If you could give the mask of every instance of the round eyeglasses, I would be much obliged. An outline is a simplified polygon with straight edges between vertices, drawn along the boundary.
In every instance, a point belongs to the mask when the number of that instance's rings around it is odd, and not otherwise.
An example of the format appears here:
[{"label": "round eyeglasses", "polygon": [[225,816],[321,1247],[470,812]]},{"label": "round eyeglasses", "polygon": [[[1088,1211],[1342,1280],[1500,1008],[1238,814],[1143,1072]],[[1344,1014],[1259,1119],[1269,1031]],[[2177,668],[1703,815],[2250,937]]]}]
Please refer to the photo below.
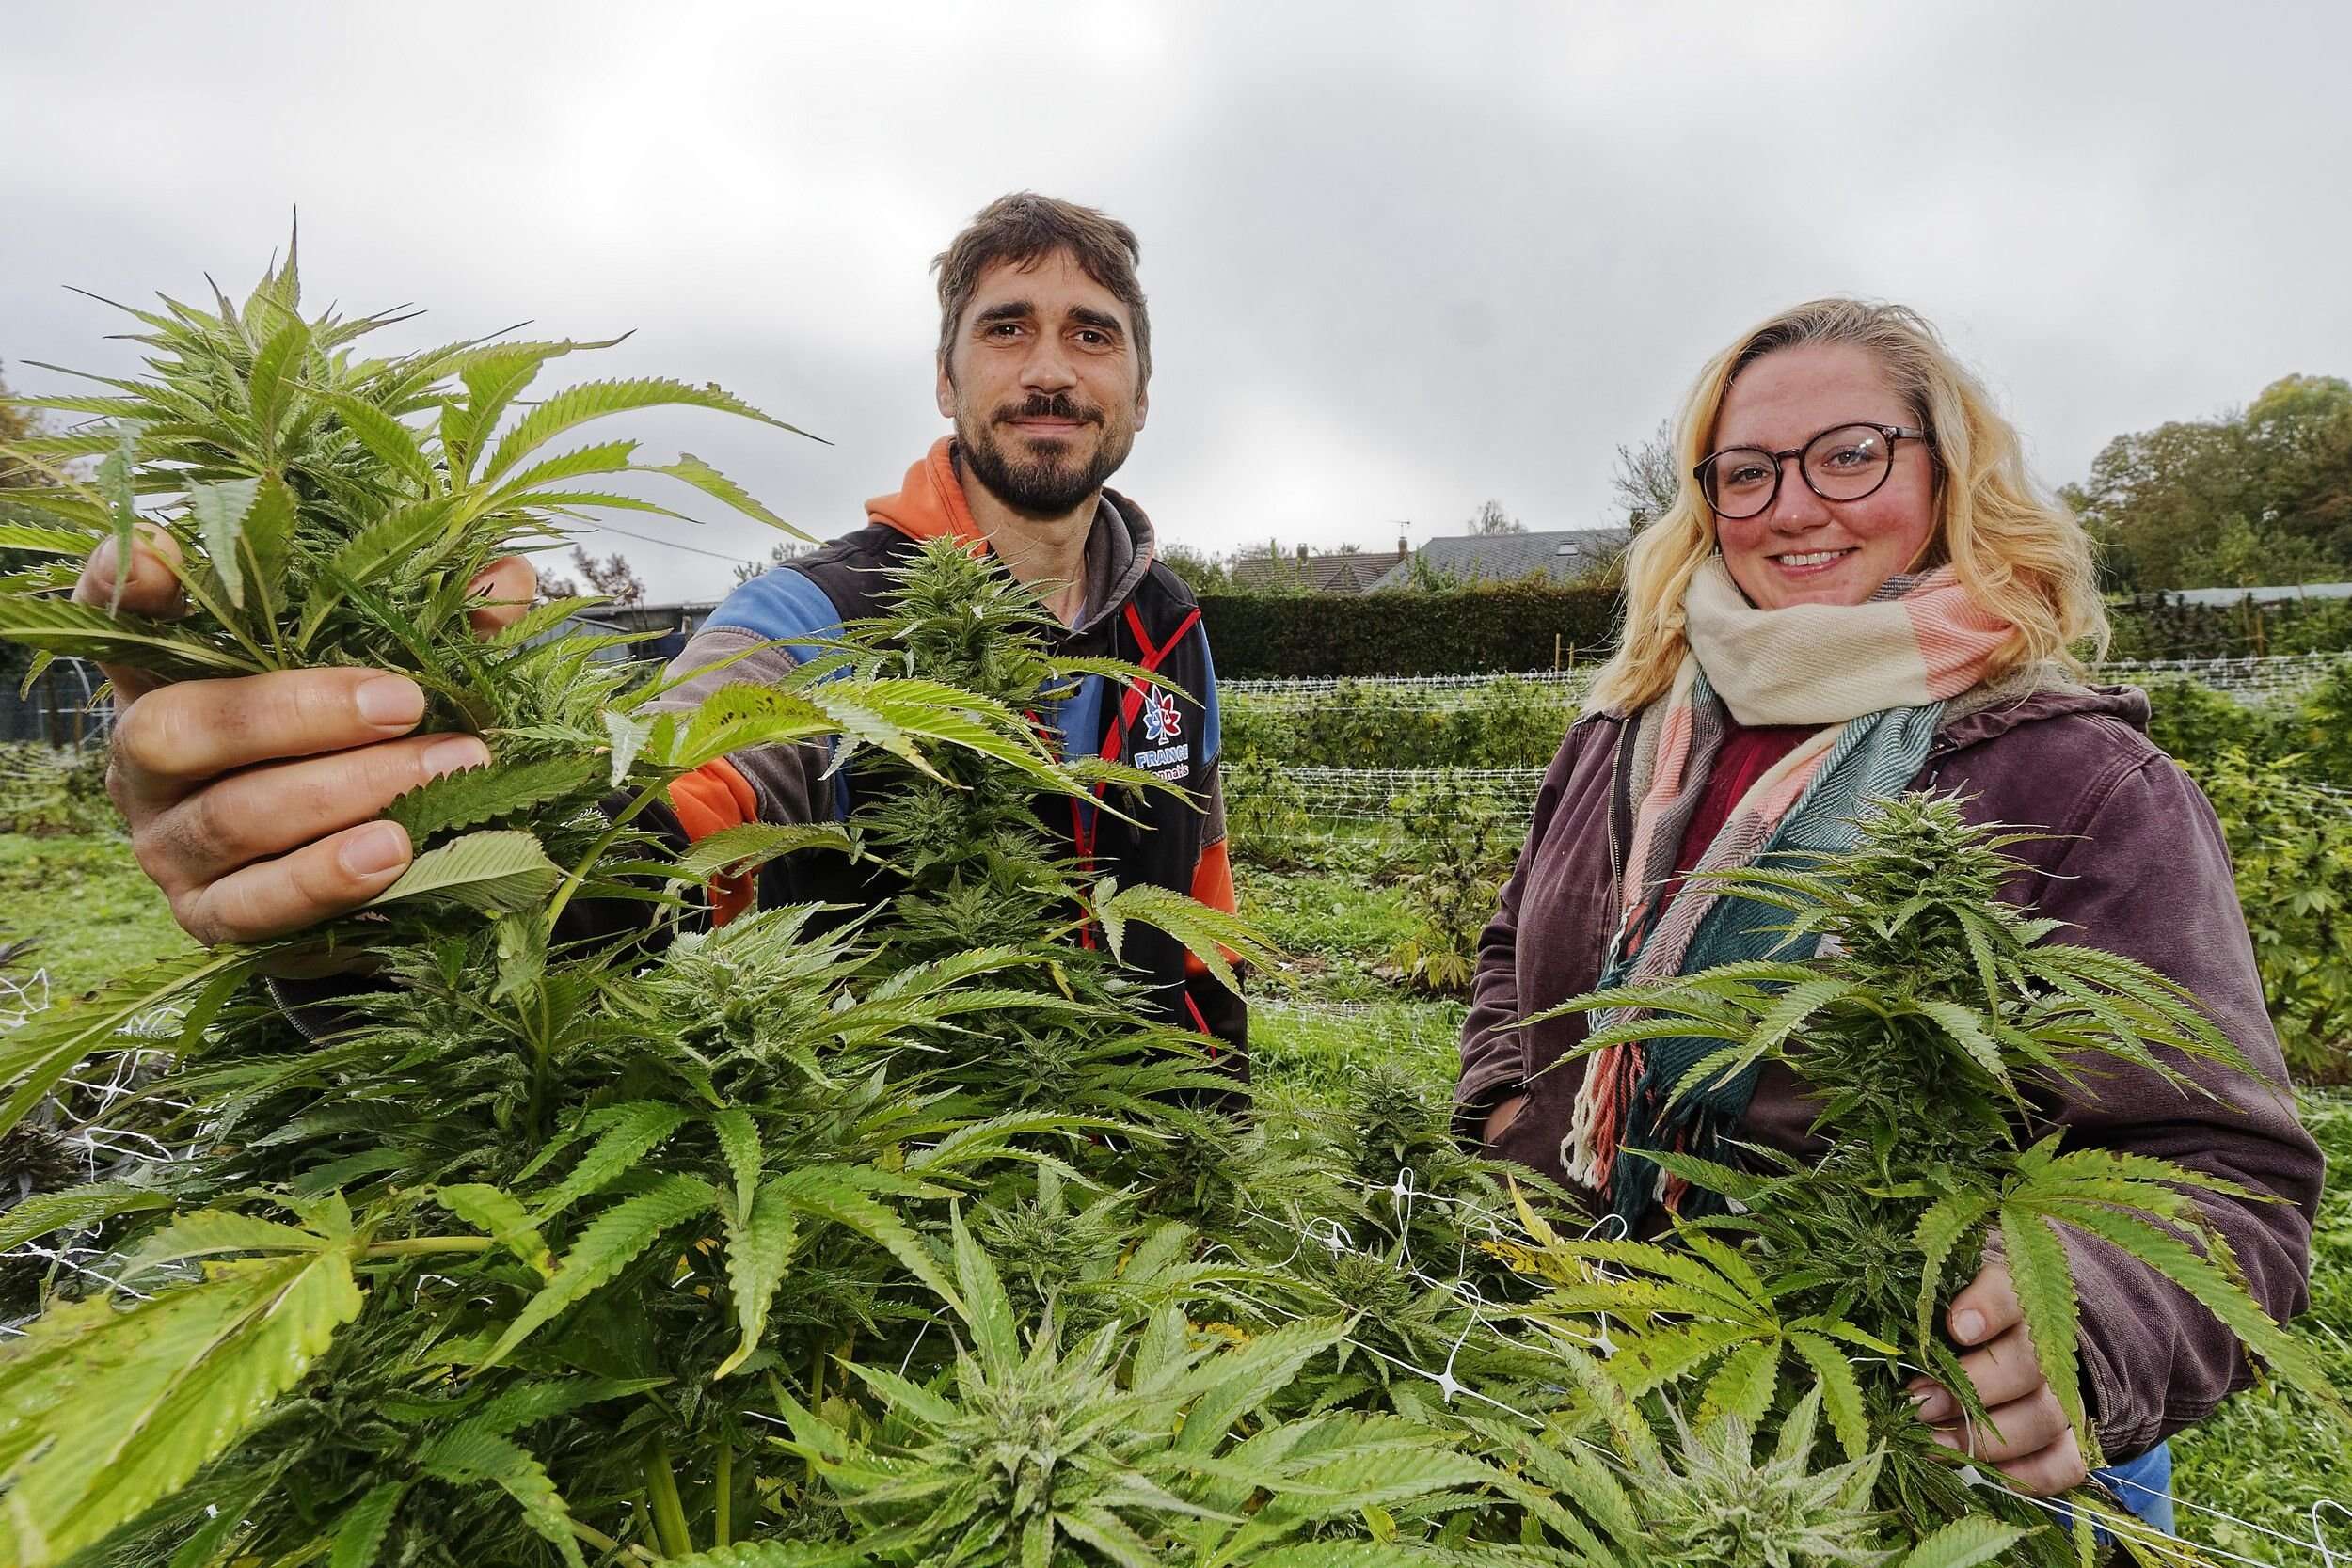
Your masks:
[{"label": "round eyeglasses", "polygon": [[1892,469],[1895,443],[1903,439],[1926,440],[1926,432],[1914,428],[1856,422],[1823,430],[1800,447],[1777,451],[1756,447],[1730,447],[1707,457],[1693,471],[1705,499],[1719,517],[1740,521],[1766,511],[1776,499],[1784,460],[1797,456],[1805,483],[1818,496],[1830,501],[1856,501],[1883,486]]}]

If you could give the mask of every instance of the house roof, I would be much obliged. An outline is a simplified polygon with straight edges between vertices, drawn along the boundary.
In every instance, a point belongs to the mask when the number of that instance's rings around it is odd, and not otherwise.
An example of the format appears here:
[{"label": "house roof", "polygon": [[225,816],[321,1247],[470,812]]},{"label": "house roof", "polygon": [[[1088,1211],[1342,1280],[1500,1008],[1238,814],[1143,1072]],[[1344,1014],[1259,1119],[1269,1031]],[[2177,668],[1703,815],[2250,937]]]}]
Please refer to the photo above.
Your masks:
[{"label": "house roof", "polygon": [[2143,597],[2160,597],[2189,605],[2209,606],[2232,606],[2247,599],[2266,603],[2301,599],[2333,599],[2352,597],[2352,583],[2316,583],[2286,586],[2249,588],[2201,588],[2165,590],[2161,594]]},{"label": "house roof", "polygon": [[1238,557],[1231,566],[1231,578],[1237,587],[1253,588],[1295,587],[1326,594],[1362,594],[1407,558],[1405,551],[1358,551],[1311,554],[1303,560],[1292,555]]},{"label": "house roof", "polygon": [[[1461,581],[1517,580],[1539,573],[1561,582],[1581,576],[1623,548],[1630,541],[1630,531],[1620,529],[1594,529],[1438,537],[1428,540],[1413,555],[1428,571]],[[1406,587],[1413,580],[1414,565],[1403,561],[1371,587],[1376,590]]]}]

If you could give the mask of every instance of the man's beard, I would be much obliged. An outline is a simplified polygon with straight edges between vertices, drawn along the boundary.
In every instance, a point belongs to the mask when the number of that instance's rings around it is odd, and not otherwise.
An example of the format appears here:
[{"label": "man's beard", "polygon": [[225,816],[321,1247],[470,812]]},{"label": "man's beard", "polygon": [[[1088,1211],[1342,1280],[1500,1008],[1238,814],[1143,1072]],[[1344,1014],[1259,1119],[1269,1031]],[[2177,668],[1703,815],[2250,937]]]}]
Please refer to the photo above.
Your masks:
[{"label": "man's beard", "polygon": [[[1132,432],[1112,425],[1100,410],[1085,407],[1065,395],[1001,406],[984,422],[958,421],[959,454],[976,478],[1005,505],[1024,515],[1043,518],[1065,515],[1093,495],[1120,466],[1132,447]],[[997,423],[1025,417],[1059,419],[1095,424],[1102,432],[1091,460],[1081,465],[1068,457],[1066,442],[1049,444],[1064,450],[1031,457],[1011,455],[996,441]]]}]

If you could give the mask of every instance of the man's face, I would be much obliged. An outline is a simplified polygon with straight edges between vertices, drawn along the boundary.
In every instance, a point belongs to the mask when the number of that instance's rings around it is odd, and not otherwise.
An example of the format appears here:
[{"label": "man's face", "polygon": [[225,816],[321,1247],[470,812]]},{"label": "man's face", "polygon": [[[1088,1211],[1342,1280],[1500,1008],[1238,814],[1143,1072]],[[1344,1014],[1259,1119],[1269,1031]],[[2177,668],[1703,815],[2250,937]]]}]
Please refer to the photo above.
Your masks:
[{"label": "man's face", "polygon": [[940,368],[936,393],[941,413],[954,421],[960,450],[969,471],[1009,508],[1041,518],[1063,515],[1087,500],[1123,462],[1145,420],[1146,405],[1129,311],[1112,293],[1089,277],[1069,253],[1057,250],[1025,267],[1002,261],[983,273]]}]

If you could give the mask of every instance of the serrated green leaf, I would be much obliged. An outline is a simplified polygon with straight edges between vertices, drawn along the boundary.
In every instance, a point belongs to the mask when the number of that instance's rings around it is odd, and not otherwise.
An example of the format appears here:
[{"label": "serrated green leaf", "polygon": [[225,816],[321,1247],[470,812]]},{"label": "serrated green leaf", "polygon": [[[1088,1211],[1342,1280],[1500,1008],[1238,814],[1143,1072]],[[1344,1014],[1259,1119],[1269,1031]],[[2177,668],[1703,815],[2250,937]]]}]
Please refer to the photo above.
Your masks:
[{"label": "serrated green leaf", "polygon": [[246,651],[135,615],[110,613],[105,608],[58,598],[12,594],[0,597],[0,639],[55,654],[128,666],[176,678],[263,673],[265,667]]},{"label": "serrated green leaf", "polygon": [[572,1530],[569,1510],[542,1464],[510,1439],[488,1432],[461,1430],[435,1443],[419,1458],[422,1469],[438,1479],[452,1482],[488,1481],[503,1490],[521,1507],[525,1519],[536,1532],[557,1548],[569,1568],[586,1568]]},{"label": "serrated green leaf", "polygon": [[36,1194],[0,1214],[0,1254],[10,1250],[28,1241],[71,1228],[78,1229],[119,1215],[172,1207],[172,1198],[166,1193],[118,1182],[89,1184],[55,1193]]},{"label": "serrated green leaf", "polygon": [[0,1560],[39,1568],[72,1556],[184,1485],[203,1465],[236,1440],[280,1394],[296,1384],[362,1304],[345,1250],[331,1248],[215,1266],[203,1283],[166,1291],[126,1312],[103,1294],[47,1315],[0,1354],[0,1484],[7,1487],[8,1507],[0,1510]]},{"label": "serrated green leaf", "polygon": [[483,912],[512,912],[543,902],[562,879],[561,870],[549,860],[534,834],[518,831],[492,831],[469,834],[417,856],[400,879],[363,907],[373,907],[427,895],[447,897]]},{"label": "serrated green leaf", "polygon": [[1896,1568],[1971,1568],[1993,1560],[2028,1534],[2029,1530],[2008,1525],[1989,1515],[1978,1514],[1957,1519],[1938,1528],[1901,1559]]},{"label": "serrated green leaf", "polygon": [[1777,1340],[1766,1339],[1741,1345],[1725,1356],[1707,1385],[1700,1406],[1699,1421],[1709,1426],[1727,1415],[1737,1416],[1752,1429],[1769,1409],[1777,1386],[1781,1346]]},{"label": "serrated green leaf", "polygon": [[1106,909],[1115,920],[1150,926],[1173,938],[1228,990],[1239,995],[1241,984],[1232,963],[1245,959],[1264,965],[1279,958],[1266,940],[1238,916],[1162,887],[1141,882],[1119,888],[1114,882],[1110,896],[1096,900],[1092,908],[1099,923]]},{"label": "serrated green leaf", "polygon": [[435,475],[416,432],[390,413],[362,399],[340,392],[327,391],[319,393],[343,424],[373,456],[416,484],[420,491],[429,494],[435,486]]},{"label": "serrated green leaf", "polygon": [[327,1568],[373,1568],[384,1538],[407,1488],[406,1482],[394,1481],[377,1484],[345,1513],[335,1533]]},{"label": "serrated green leaf", "polygon": [[0,1101],[0,1134],[14,1127],[69,1070],[109,1040],[125,1022],[249,964],[254,955],[245,948],[222,947],[184,953],[137,970],[87,999],[56,1006],[0,1036],[0,1086],[10,1087],[5,1101]]},{"label": "serrated green leaf", "polygon": [[804,434],[712,385],[702,387],[662,378],[589,382],[562,391],[536,405],[506,433],[480,472],[485,483],[498,482],[528,454],[569,429],[615,413],[660,406],[688,405],[738,415],[798,434]]},{"label": "serrated green leaf", "polygon": [[25,524],[0,523],[0,549],[18,550],[75,557],[86,557],[98,542],[97,536],[70,530]]},{"label": "serrated green leaf", "polygon": [[553,1261],[549,1249],[520,1201],[501,1188],[484,1183],[459,1183],[435,1187],[431,1196],[461,1220],[490,1236],[496,1243],[508,1249],[545,1277],[552,1273]]},{"label": "serrated green leaf", "polygon": [[664,1232],[714,1206],[718,1195],[708,1184],[691,1177],[674,1175],[660,1178],[644,1191],[611,1207],[591,1222],[565,1254],[552,1276],[501,1336],[481,1366],[495,1366],[531,1334],[615,1277]]},{"label": "serrated green leaf", "polygon": [[231,604],[241,609],[245,606],[245,579],[238,544],[244,517],[262,485],[259,478],[244,478],[214,483],[190,482],[187,499],[208,558],[218,574]]},{"label": "serrated green leaf", "polygon": [[602,1190],[640,1163],[691,1119],[686,1111],[664,1101],[644,1101],[606,1107],[593,1114],[585,1125],[596,1139],[564,1180],[533,1205],[540,1220],[550,1218],[579,1199]]},{"label": "serrated green leaf", "polygon": [[2008,1272],[2045,1379],[2065,1416],[2088,1443],[2090,1429],[2081,1398],[2077,1355],[2077,1304],[2070,1262],[2053,1227],[2039,1215],[2005,1207],[1999,1218]]},{"label": "serrated green leaf", "polygon": [[742,1337],[738,1347],[711,1374],[715,1382],[731,1374],[758,1349],[774,1292],[782,1280],[799,1231],[794,1208],[771,1186],[756,1193],[747,1212],[731,1202],[726,1209],[728,1282]]},{"label": "serrated green leaf", "polygon": [[522,812],[584,790],[599,775],[598,760],[586,755],[559,755],[523,763],[492,763],[438,776],[397,798],[383,814],[406,829],[413,843],[421,843],[433,835]]},{"label": "serrated green leaf", "polygon": [[644,467],[638,471],[665,474],[680,480],[710,495],[745,515],[800,539],[814,542],[814,536],[795,527],[761,503],[740,485],[691,453],[683,453],[671,465]]},{"label": "serrated green leaf", "polygon": [[803,1166],[773,1180],[764,1191],[771,1190],[801,1213],[844,1227],[879,1243],[961,1316],[967,1311],[961,1296],[923,1243],[897,1214],[877,1201],[859,1184],[862,1179],[880,1174],[852,1166]]},{"label": "serrated green leaf", "polygon": [[856,846],[844,826],[833,823],[801,825],[749,823],[720,831],[699,840],[677,857],[676,871],[681,878],[700,881],[723,874],[742,875],[784,855],[818,848],[853,854]]},{"label": "serrated green leaf", "polygon": [[1821,1336],[1800,1330],[1788,1334],[1788,1344],[1809,1364],[1819,1380],[1821,1402],[1847,1459],[1859,1462],[1868,1450],[1870,1433],[1860,1383],[1850,1360],[1837,1345]]}]

